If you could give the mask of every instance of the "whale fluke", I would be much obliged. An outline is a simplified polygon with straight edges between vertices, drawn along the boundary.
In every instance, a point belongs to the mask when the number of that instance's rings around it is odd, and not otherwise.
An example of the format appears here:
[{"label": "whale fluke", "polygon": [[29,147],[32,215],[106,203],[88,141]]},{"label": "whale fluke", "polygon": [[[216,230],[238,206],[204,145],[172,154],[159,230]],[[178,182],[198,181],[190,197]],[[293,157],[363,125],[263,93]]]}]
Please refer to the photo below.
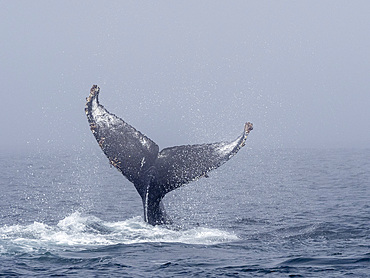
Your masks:
[{"label": "whale fluke", "polygon": [[92,86],[85,109],[90,128],[98,143],[112,165],[120,171],[134,185],[142,199],[144,210],[144,220],[150,224],[154,225],[172,223],[166,215],[165,210],[161,201],[167,193],[201,177],[207,177],[208,172],[220,166],[232,157],[244,146],[248,135],[253,128],[252,123],[247,122],[241,135],[233,141],[207,144],[189,145],[170,147],[159,151],[158,145],[149,138],[115,115],[107,111],[98,101],[100,89],[96,84]]}]

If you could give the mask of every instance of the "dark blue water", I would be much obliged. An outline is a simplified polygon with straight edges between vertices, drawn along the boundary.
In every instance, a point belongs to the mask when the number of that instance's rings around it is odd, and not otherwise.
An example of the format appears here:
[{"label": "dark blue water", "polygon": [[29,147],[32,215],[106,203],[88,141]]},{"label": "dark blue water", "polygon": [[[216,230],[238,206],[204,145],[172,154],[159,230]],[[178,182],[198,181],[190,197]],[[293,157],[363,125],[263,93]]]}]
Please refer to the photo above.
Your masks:
[{"label": "dark blue water", "polygon": [[172,216],[174,224],[168,227],[153,227],[143,222],[141,201],[133,186],[117,171],[109,166],[107,160],[97,147],[93,152],[81,151],[67,152],[1,153],[0,161],[0,276],[36,276],[99,277],[105,275],[111,277],[184,277],[188,276],[211,277],[225,276],[270,277],[368,277],[370,273],[370,150],[335,149],[331,150],[275,150],[243,149],[237,156],[205,178],[169,194],[164,200],[168,214]]}]

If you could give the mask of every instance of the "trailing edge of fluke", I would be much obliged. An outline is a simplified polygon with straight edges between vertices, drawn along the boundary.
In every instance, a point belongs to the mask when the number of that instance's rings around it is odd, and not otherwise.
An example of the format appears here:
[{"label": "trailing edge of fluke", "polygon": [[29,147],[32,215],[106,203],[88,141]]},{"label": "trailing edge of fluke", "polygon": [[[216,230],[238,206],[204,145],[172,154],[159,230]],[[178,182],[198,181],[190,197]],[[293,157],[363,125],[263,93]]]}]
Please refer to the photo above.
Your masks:
[{"label": "trailing edge of fluke", "polygon": [[169,192],[201,177],[207,177],[208,172],[220,166],[236,154],[245,144],[246,139],[253,127],[252,123],[247,122],[241,135],[233,141],[205,144],[177,146],[166,148],[160,151],[157,144],[120,118],[106,110],[98,101],[100,88],[94,84],[87,99],[85,110],[91,130],[101,148],[109,160],[110,164],[119,170],[134,185],[142,199],[144,210],[144,220],[150,224],[154,225],[171,223],[165,212],[162,202],[163,197]]}]

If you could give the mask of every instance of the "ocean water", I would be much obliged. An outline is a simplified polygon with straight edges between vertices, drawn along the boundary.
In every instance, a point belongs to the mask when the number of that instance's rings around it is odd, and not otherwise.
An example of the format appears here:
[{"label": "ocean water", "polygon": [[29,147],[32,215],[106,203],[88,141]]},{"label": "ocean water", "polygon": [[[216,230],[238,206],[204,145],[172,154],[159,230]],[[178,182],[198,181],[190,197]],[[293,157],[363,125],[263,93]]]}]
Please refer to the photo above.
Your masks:
[{"label": "ocean water", "polygon": [[133,186],[117,171],[109,166],[108,161],[97,147],[95,151],[36,151],[32,153],[0,153],[0,276],[50,277],[55,276],[78,277],[301,277],[370,277],[370,149],[288,149],[266,150],[244,148],[231,160],[205,178],[170,193],[164,200],[167,212],[173,219],[174,225],[153,227],[143,222],[141,201]]}]

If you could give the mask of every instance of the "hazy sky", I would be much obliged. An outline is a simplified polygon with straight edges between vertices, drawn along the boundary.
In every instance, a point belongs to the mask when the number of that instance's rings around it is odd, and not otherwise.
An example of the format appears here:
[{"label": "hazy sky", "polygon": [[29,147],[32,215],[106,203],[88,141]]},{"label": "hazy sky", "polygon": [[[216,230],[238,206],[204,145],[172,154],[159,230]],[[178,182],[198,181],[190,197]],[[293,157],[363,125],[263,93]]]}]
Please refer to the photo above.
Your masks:
[{"label": "hazy sky", "polygon": [[370,147],[370,1],[145,1],[0,1],[0,28],[1,134],[0,138],[1,150],[44,148],[56,149],[71,146],[78,149],[97,144],[90,131],[84,112],[85,100],[93,83],[101,87],[100,101],[108,110],[121,117],[154,140],[161,148],[173,145],[209,142],[233,139],[242,132],[245,121],[252,121],[255,127],[247,143],[253,148],[286,147]]}]

